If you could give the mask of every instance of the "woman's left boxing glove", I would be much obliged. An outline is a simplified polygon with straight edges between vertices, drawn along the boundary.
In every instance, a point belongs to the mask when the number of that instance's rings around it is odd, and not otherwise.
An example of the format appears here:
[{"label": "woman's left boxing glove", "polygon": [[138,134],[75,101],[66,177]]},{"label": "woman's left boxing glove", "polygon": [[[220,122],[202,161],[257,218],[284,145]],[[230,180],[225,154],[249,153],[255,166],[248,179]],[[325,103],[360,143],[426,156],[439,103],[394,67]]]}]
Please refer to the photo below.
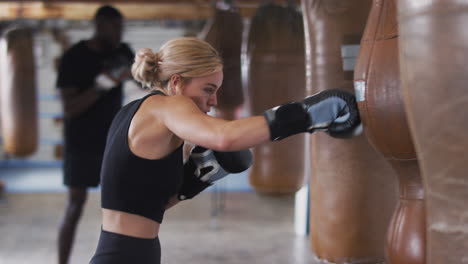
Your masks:
[{"label": "woman's left boxing glove", "polygon": [[215,181],[219,180],[232,173],[239,173],[245,171],[251,166],[253,159],[250,150],[244,150],[232,152],[219,152],[204,148],[205,147],[196,146],[192,151],[187,162],[184,165],[184,177],[178,195],[179,200],[184,200],[192,198],[208,187],[212,185]]}]

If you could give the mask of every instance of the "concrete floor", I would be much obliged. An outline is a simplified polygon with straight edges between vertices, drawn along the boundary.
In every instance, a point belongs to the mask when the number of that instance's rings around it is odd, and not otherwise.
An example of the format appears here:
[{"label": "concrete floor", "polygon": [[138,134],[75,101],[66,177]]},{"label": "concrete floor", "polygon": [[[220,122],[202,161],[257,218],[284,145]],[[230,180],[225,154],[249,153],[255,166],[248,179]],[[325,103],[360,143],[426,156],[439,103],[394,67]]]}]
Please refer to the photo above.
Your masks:
[{"label": "concrete floor", "polygon": [[[294,197],[273,198],[258,195],[253,192],[227,192],[222,206],[215,206],[212,193],[204,193],[192,200],[183,202],[167,212],[160,232],[163,264],[179,264],[183,263],[198,264],[244,264],[248,263],[263,264],[303,264],[316,262],[310,250],[310,244],[307,236],[297,235],[294,231]],[[7,193],[0,202],[0,264],[46,264],[56,263],[56,243],[57,229],[65,204],[65,192],[53,193]],[[78,232],[72,257],[70,264],[86,264],[94,252],[100,229],[100,197],[98,192],[91,192]]]}]

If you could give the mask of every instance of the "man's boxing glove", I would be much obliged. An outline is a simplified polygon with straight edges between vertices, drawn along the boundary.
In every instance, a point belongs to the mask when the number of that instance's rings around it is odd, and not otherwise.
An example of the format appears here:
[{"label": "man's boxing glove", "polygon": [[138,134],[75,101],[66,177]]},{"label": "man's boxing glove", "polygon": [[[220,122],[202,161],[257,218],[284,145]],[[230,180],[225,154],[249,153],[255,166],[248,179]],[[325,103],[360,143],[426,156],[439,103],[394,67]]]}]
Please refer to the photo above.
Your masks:
[{"label": "man's boxing glove", "polygon": [[118,86],[119,84],[120,83],[109,74],[105,72],[101,72],[95,79],[95,86],[98,91],[102,91],[103,92],[108,91]]},{"label": "man's boxing glove", "polygon": [[121,66],[121,67],[113,69],[108,71],[104,71],[97,75],[95,79],[95,87],[100,91],[108,91],[116,87],[122,82],[131,79],[131,73],[129,69],[129,67]]},{"label": "man's boxing glove", "polygon": [[250,150],[244,150],[232,152],[219,152],[197,146],[192,151],[188,160],[184,165],[184,177],[178,195],[178,200],[184,200],[192,198],[205,189],[210,186],[216,181],[219,180],[232,173],[239,173],[248,169],[251,165],[253,160]]},{"label": "man's boxing glove", "polygon": [[276,141],[298,133],[307,132],[312,133],[318,131],[326,131],[330,136],[338,138],[348,138],[362,133],[362,128],[357,105],[354,94],[343,90],[334,89],[332,90],[327,90],[305,98],[303,101],[293,102],[275,107],[266,111],[264,115],[269,126],[270,132],[270,140]]}]

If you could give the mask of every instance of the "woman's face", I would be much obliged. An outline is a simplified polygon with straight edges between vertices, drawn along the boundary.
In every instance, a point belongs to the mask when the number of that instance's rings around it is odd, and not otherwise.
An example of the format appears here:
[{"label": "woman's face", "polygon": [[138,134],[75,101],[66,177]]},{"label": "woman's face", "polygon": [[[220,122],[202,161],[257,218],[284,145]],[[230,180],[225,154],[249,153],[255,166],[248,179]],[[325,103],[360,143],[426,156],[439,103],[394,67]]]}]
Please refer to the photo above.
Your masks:
[{"label": "woman's face", "polygon": [[217,92],[221,85],[223,80],[223,73],[224,72],[220,71],[206,76],[201,77],[193,78],[186,84],[182,90],[182,95],[186,96],[192,99],[195,103],[204,113],[208,113],[212,107],[217,105]]}]

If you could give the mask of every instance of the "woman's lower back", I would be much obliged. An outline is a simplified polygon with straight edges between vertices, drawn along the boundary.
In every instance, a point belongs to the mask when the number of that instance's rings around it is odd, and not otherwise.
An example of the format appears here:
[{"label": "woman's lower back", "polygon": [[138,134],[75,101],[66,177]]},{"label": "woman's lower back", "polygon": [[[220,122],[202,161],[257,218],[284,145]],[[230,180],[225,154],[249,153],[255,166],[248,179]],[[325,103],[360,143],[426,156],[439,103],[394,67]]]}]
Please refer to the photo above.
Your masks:
[{"label": "woman's lower back", "polygon": [[157,222],[148,218],[138,215],[115,210],[107,209],[102,209],[102,227],[103,231],[106,231],[119,234],[138,238],[149,239],[153,239],[158,236],[159,228],[160,224]]}]

